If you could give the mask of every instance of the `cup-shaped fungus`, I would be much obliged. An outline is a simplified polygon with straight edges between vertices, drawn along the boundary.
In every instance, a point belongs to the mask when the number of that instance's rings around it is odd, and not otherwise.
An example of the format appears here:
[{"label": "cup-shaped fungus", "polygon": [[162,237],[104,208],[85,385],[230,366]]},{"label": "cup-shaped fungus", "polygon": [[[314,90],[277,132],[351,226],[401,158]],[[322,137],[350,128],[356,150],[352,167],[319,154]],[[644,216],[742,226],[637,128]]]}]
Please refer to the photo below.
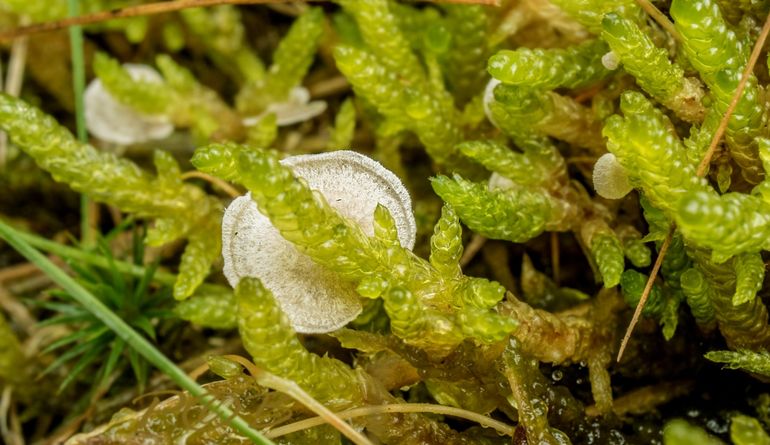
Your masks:
[{"label": "cup-shaped fungus", "polygon": [[491,78],[485,87],[483,98],[483,107],[485,114],[488,119],[495,127],[499,127],[498,123],[495,120],[492,112],[490,108],[490,104],[494,101],[494,89],[502,83],[499,79]]},{"label": "cup-shaped fungus", "polygon": [[[225,211],[222,228],[224,265],[224,274],[234,288],[243,277],[258,277],[271,290],[296,331],[302,333],[321,333],[336,330],[355,318],[363,309],[354,284],[343,281],[333,272],[314,262],[283,237],[266,216],[261,214],[248,193],[234,200]],[[408,192],[397,176],[370,158],[352,151],[336,151],[320,154],[295,156],[284,159],[281,163],[291,168],[295,176],[304,179],[311,188],[321,193],[332,207],[345,217],[358,224],[367,235],[374,235],[373,218],[375,207],[380,204],[389,210],[395,220],[400,243],[405,248],[414,248],[416,227]]]},{"label": "cup-shaped fungus", "polygon": [[310,94],[308,90],[300,85],[291,89],[287,100],[283,102],[279,102],[270,104],[263,113],[257,116],[248,117],[243,119],[244,126],[252,126],[265,116],[272,113],[276,115],[276,125],[281,126],[287,126],[306,121],[323,113],[326,109],[327,105],[325,101],[310,101]]},{"label": "cup-shaped fungus", "polygon": [[[100,79],[96,78],[88,86],[84,93],[84,99],[86,126],[89,132],[94,136],[104,141],[122,145],[127,145],[165,138],[173,132],[174,128],[168,117],[161,115],[149,115],[140,113],[116,100],[106,89]],[[123,67],[134,80],[155,83],[163,82],[161,75],[150,66],[138,64],[124,64]]]},{"label": "cup-shaped fungus", "polygon": [[602,56],[601,60],[602,64],[606,69],[611,70],[615,70],[619,67],[621,62],[616,53],[609,51]]},{"label": "cup-shaped fungus", "polygon": [[608,199],[620,199],[629,193],[633,188],[625,171],[613,153],[607,153],[598,158],[594,166],[593,173],[593,178],[594,188],[599,195]]}]

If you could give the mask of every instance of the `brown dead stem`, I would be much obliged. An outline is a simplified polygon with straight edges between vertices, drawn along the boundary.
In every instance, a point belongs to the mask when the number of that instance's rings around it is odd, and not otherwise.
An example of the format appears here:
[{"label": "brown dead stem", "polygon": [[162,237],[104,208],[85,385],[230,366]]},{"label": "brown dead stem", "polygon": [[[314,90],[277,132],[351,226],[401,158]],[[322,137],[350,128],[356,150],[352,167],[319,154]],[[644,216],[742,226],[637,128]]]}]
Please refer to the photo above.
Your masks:
[{"label": "brown dead stem", "polygon": [[[614,343],[614,326],[617,314],[624,304],[615,290],[604,289],[590,302],[576,306],[568,310],[556,313],[534,308],[519,300],[510,292],[506,294],[506,300],[499,307],[501,314],[517,319],[521,323],[513,335],[521,342],[522,351],[543,362],[558,364],[573,362],[587,361],[597,354],[607,354]],[[611,361],[596,357],[596,363]]]},{"label": "brown dead stem", "polygon": [[31,335],[36,329],[37,320],[35,318],[29,310],[21,301],[4,288],[2,282],[0,282],[0,308],[7,313],[16,325],[27,335]]},{"label": "brown dead stem", "polygon": [[[74,26],[82,26],[124,18],[154,15],[182,10],[190,8],[206,7],[229,4],[240,5],[249,5],[279,3],[287,3],[295,0],[176,0],[178,1],[159,2],[102,11],[90,14],[18,27],[4,32],[0,32],[0,42],[12,40],[24,36],[57,30]],[[422,0],[440,3],[475,4],[495,6],[499,6],[499,0]],[[306,0],[316,2],[329,0]]]},{"label": "brown dead stem", "polygon": [[[690,392],[694,386],[694,382],[689,380],[678,380],[638,388],[615,399],[612,412],[617,416],[622,417],[629,415],[642,415],[654,411],[657,407],[686,394]],[[590,417],[595,417],[602,414],[597,405],[593,405],[586,408],[586,415]]]},{"label": "brown dead stem", "polygon": [[465,247],[464,252],[459,262],[460,266],[463,267],[467,265],[475,256],[481,249],[487,241],[487,238],[480,235],[474,234],[469,242]]},{"label": "brown dead stem", "polygon": [[112,385],[122,372],[122,369],[116,369],[108,378],[107,382],[96,390],[91,397],[88,407],[83,413],[73,418],[68,422],[59,427],[54,434],[45,441],[45,445],[51,445],[63,443],[78,432],[83,424],[92,418],[96,411],[97,402],[105,396]]},{"label": "brown dead stem", "polygon": [[[479,423],[483,427],[495,429],[499,434],[512,436],[514,428],[504,423],[474,412],[459,408],[435,404],[419,403],[394,403],[392,404],[359,407],[335,413],[342,419],[349,419],[357,417],[390,413],[428,413],[451,416],[468,420]],[[265,434],[269,438],[275,438],[306,429],[324,424],[325,420],[317,416],[272,429]]]},{"label": "brown dead stem", "polygon": [[551,232],[550,239],[550,247],[552,270],[552,278],[557,287],[560,283],[560,256],[559,233],[557,232]]},{"label": "brown dead stem", "polygon": [[32,263],[20,263],[0,269],[0,283],[6,283],[27,277],[31,275],[36,275],[40,273],[38,267]]},{"label": "brown dead stem", "polygon": [[186,180],[192,178],[201,179],[210,183],[224,192],[232,198],[236,198],[242,195],[240,192],[225,181],[215,177],[199,171],[192,170],[184,173],[181,176],[182,180]]},{"label": "brown dead stem", "polygon": [[243,357],[236,355],[228,355],[223,357],[238,363],[248,370],[252,377],[261,385],[281,392],[288,395],[324,420],[327,423],[336,429],[351,441],[357,445],[374,445],[371,441],[361,433],[356,430],[349,424],[345,422],[333,412],[320,403],[293,381],[276,376],[259,368],[253,363]]},{"label": "brown dead stem", "polygon": [[666,15],[661,12],[657,7],[648,0],[636,0],[637,4],[650,16],[677,41],[681,42],[682,40],[681,34],[677,31],[673,24]]},{"label": "brown dead stem", "polygon": [[640,315],[646,304],[653,286],[655,278],[656,278],[672,240],[674,228],[672,224],[665,239],[661,245],[659,252],[639,301],[635,309],[634,314],[621,343],[617,357],[617,361],[620,361],[635,326],[638,322]]}]

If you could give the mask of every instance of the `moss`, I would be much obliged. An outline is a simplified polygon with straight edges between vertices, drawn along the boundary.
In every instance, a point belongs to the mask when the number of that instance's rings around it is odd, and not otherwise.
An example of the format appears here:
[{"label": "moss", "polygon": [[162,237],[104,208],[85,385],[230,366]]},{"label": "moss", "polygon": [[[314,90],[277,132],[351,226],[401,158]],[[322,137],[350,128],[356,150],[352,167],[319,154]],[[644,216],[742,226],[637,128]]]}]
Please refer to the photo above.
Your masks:
[{"label": "moss", "polygon": [[[673,0],[663,13],[676,29],[677,37],[650,21],[635,0],[502,1],[500,6],[340,0],[321,6],[240,7],[231,5],[189,10],[120,27],[119,37],[97,27],[88,36],[107,52],[94,55],[92,68],[114,100],[139,113],[161,115],[176,127],[174,136],[152,143],[154,173],[147,172],[146,145],[121,146],[119,155],[78,141],[50,115],[63,115],[40,85],[28,84],[23,99],[0,95],[0,126],[12,143],[57,180],[148,225],[145,243],[169,248],[151,253],[178,276],[160,273],[158,281],[175,282],[176,316],[215,331],[189,328],[179,337],[158,329],[158,346],[177,359],[205,356],[206,338],[216,331],[244,347],[258,367],[293,381],[319,401],[337,409],[416,402],[452,406],[506,421],[511,437],[501,437],[446,416],[380,413],[352,422],[383,443],[639,443],[767,443],[767,413],[749,403],[760,396],[756,377],[768,375],[769,335],[764,258],[770,247],[770,147],[764,94],[768,81],[765,66],[754,69],[708,172],[698,168],[737,87],[768,2]],[[326,277],[288,288],[300,293],[330,284],[345,289],[357,309],[328,336],[293,327],[291,307],[276,285],[305,270],[264,249],[268,236],[242,239],[267,267],[269,277],[237,277],[234,291],[220,285],[219,260],[222,210],[228,202],[217,191],[250,192],[245,201],[279,241]],[[316,186],[283,156],[350,149],[380,161],[397,183],[405,183],[418,215],[406,243],[402,218],[383,202],[351,214],[325,189],[346,186],[348,195],[374,195],[358,184],[346,185],[350,172],[334,165],[323,185]],[[101,431],[73,440],[119,442],[127,437],[155,440],[237,441],[224,424],[204,422],[205,410],[195,402],[186,415],[182,397],[141,414],[122,412]],[[210,388],[256,425],[264,428],[307,417],[300,405],[254,384],[239,369],[214,360],[212,368],[227,380]],[[26,360],[17,337],[24,323],[0,316],[0,377],[24,393],[28,382],[9,371],[11,362]],[[613,363],[624,329],[649,279],[654,256],[668,236],[670,244],[623,360]],[[134,80],[121,63],[154,54],[162,82]],[[8,22],[23,14],[36,21],[63,15],[58,9],[43,10],[38,2],[10,2]],[[283,443],[340,442],[339,435],[325,426],[285,437]],[[102,221],[100,229],[120,232],[122,216],[114,210],[114,221]],[[320,115],[300,111],[312,95],[319,107]],[[205,425],[193,432],[181,419],[188,414]],[[226,243],[254,226],[224,230]],[[719,392],[730,385],[746,387],[739,398]],[[329,305],[311,304],[302,309],[313,316]],[[50,313],[32,308],[33,315],[49,325]],[[125,47],[146,31],[144,47]],[[164,32],[175,55],[162,54]],[[55,406],[52,419],[64,418],[61,406]],[[63,360],[43,352],[41,362]],[[33,229],[36,222],[10,213]],[[745,372],[718,369],[714,361]],[[174,248],[177,239],[187,241],[183,251]],[[679,381],[690,391],[672,391]],[[81,252],[76,261],[95,261]],[[119,234],[111,249],[120,252]]]}]

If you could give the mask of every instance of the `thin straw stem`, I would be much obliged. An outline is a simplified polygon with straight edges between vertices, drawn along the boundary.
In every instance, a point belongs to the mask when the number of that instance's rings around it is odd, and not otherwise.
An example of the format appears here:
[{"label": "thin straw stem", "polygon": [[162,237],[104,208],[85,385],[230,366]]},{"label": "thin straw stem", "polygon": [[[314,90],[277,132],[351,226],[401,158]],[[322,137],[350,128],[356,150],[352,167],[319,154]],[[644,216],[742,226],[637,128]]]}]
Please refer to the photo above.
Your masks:
[{"label": "thin straw stem", "polygon": [[[244,5],[287,3],[297,0],[179,0],[145,4],[118,9],[113,9],[75,17],[23,26],[0,33],[0,42],[10,40],[21,36],[52,31],[78,25],[88,25],[123,18],[161,14],[190,8],[205,7],[230,4]],[[427,3],[440,3],[475,4],[494,6],[499,6],[499,0],[421,0]],[[329,0],[305,0],[314,2],[327,1]]]},{"label": "thin straw stem", "polygon": [[[444,415],[466,419],[478,423],[484,427],[492,428],[501,434],[513,436],[514,427],[486,416],[463,409],[447,406],[423,403],[396,403],[392,404],[361,407],[335,413],[340,419],[349,419],[358,417],[391,413],[428,413]],[[314,417],[272,429],[265,434],[272,439],[288,434],[324,424],[325,420],[319,417]]]}]

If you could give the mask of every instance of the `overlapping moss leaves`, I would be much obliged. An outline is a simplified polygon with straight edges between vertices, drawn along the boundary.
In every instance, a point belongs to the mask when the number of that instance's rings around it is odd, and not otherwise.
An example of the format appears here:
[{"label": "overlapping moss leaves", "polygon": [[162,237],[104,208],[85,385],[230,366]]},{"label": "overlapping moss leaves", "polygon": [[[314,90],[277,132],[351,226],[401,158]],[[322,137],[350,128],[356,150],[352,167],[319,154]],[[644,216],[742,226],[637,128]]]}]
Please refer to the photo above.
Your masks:
[{"label": "overlapping moss leaves", "polygon": [[[364,313],[347,328],[331,333],[355,358],[347,361],[307,351],[271,294],[257,279],[244,279],[233,292],[200,288],[219,256],[222,200],[189,182],[169,151],[156,150],[152,175],[128,159],[80,143],[54,119],[20,99],[0,95],[0,128],[42,168],[75,190],[151,223],[145,242],[155,246],[186,238],[174,289],[178,315],[199,325],[220,329],[236,328],[255,365],[294,381],[320,401],[336,409],[400,402],[400,397],[432,401],[517,422],[527,440],[540,443],[582,442],[595,431],[623,436],[627,442],[713,440],[691,425],[675,421],[652,432],[622,430],[623,418],[642,397],[612,381],[634,373],[612,361],[630,309],[641,299],[653,254],[674,226],[671,243],[643,314],[666,352],[681,347],[691,356],[699,341],[709,345],[708,359],[770,378],[770,330],[765,302],[763,253],[770,249],[770,145],[765,90],[769,80],[765,69],[753,73],[727,125],[726,138],[705,178],[696,171],[737,86],[766,5],[700,0],[663,1],[677,35],[668,34],[632,0],[504,1],[500,9],[471,5],[416,5],[388,0],[337,0],[335,6],[305,8],[272,52],[272,64],[265,64],[245,39],[240,9],[230,6],[181,13],[189,33],[205,41],[206,56],[238,86],[229,99],[204,83],[190,69],[166,54],[154,59],[164,81],[154,83],[133,79],[117,60],[99,53],[92,68],[115,99],[141,113],[166,116],[179,132],[189,132],[199,148],[189,157],[196,170],[243,187],[277,230],[301,252],[355,287],[365,303]],[[278,104],[291,107],[292,96],[319,59],[334,63],[353,91],[340,98],[339,113],[321,128],[322,142],[305,151],[363,149],[400,175],[413,192],[424,258],[400,245],[394,219],[383,205],[374,212],[374,236],[369,236],[279,162],[284,150],[300,152],[277,122]],[[360,423],[382,443],[505,443],[494,434],[460,431],[441,419],[409,413],[398,422],[380,415]],[[616,201],[594,194],[592,165],[609,151],[635,191]],[[584,270],[563,288],[554,254],[531,261],[549,235],[553,241],[572,239],[566,268]],[[522,276],[512,278],[507,258],[472,262],[473,245],[485,242],[521,256]],[[589,391],[557,385],[541,369],[573,368],[577,362],[588,368]],[[756,418],[732,414],[731,440],[746,444],[749,436],[770,441]],[[0,320],[0,378],[17,385],[5,364],[19,356],[18,341]],[[630,346],[630,359],[657,363],[640,340]],[[122,420],[106,427],[112,440],[119,440]],[[525,29],[541,29],[547,39],[527,37]],[[299,409],[283,406],[283,416],[297,417]],[[316,437],[308,433],[291,443],[310,443]],[[339,442],[338,434],[325,431],[316,434]],[[245,385],[240,376],[231,378],[234,389]],[[270,426],[266,414],[253,422]],[[208,433],[224,434],[220,424]],[[532,265],[554,272],[551,278]]]}]

